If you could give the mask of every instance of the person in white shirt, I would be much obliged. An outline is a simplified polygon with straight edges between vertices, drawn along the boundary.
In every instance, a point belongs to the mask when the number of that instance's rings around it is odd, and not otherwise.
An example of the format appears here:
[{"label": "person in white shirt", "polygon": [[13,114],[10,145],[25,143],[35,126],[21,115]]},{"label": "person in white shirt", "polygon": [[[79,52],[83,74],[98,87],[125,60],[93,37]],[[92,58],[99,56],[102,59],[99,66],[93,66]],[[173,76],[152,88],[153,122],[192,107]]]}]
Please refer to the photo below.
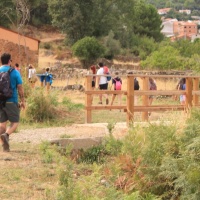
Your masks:
[{"label": "person in white shirt", "polygon": [[36,87],[35,86],[35,84],[37,80],[36,75],[36,71],[34,67],[30,64],[29,63],[28,72],[28,77],[29,81],[31,84],[32,88]]},{"label": "person in white shirt", "polygon": [[[108,88],[108,84],[107,77],[105,75],[104,71],[104,67],[103,63],[100,62],[99,65],[100,68],[99,69],[98,68],[97,75],[103,75],[101,76],[97,76],[96,84],[98,89],[103,90],[107,90]],[[106,99],[106,104],[108,105],[109,103],[108,94],[100,94],[99,97],[100,101],[99,104],[102,104],[102,97],[104,96]]]}]

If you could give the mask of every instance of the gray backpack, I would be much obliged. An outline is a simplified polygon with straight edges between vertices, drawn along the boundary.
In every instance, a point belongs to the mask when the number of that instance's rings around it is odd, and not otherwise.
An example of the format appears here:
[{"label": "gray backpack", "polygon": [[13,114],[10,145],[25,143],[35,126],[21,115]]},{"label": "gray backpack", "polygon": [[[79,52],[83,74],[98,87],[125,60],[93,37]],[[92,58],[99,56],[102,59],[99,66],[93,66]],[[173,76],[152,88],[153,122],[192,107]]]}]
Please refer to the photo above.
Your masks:
[{"label": "gray backpack", "polygon": [[10,68],[8,71],[4,72],[0,72],[0,101],[5,101],[9,98],[12,97],[13,92],[11,88],[10,81],[10,73],[15,69],[11,67]]}]

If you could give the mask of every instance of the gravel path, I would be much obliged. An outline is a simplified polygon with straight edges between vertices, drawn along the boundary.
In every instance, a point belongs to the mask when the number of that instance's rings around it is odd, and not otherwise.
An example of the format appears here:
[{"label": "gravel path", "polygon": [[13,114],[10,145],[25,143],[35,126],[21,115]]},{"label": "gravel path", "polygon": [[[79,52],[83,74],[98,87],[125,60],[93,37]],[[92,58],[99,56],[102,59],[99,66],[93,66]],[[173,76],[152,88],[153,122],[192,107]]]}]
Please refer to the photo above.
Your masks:
[{"label": "gravel path", "polygon": [[[22,130],[20,132],[12,134],[10,137],[10,141],[12,142],[29,143],[38,144],[42,142],[43,141],[48,141],[54,139],[58,139],[62,137],[65,138],[81,138],[96,137],[105,136],[109,134],[107,127],[107,123],[98,123],[94,124],[75,124],[70,126],[62,127],[43,128]],[[120,124],[116,124],[114,129],[113,132],[116,137],[120,137],[127,133],[127,128],[125,123],[118,123]]]}]

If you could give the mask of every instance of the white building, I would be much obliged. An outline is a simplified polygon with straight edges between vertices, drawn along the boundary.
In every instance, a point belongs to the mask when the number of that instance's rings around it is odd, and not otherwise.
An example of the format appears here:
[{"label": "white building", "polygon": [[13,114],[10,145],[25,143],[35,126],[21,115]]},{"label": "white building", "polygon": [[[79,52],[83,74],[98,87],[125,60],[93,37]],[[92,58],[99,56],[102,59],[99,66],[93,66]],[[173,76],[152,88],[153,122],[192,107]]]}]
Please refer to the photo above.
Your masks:
[{"label": "white building", "polygon": [[179,20],[176,19],[169,19],[163,22],[162,23],[163,29],[162,27],[161,33],[163,33],[166,37],[170,37],[174,36],[173,22],[174,24],[174,22]]},{"label": "white building", "polygon": [[191,10],[185,9],[187,10],[179,10],[179,13],[184,13],[188,15],[192,14],[191,13]]},{"label": "white building", "polygon": [[160,15],[164,15],[168,13],[171,9],[172,8],[165,8],[161,9],[158,9],[158,14]]}]

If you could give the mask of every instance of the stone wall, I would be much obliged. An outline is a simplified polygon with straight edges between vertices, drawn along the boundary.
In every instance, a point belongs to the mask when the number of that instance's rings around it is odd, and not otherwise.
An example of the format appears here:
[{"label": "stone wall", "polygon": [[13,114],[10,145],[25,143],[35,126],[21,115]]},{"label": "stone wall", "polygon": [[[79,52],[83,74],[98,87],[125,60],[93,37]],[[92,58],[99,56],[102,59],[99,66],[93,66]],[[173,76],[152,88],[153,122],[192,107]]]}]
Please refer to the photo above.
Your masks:
[{"label": "stone wall", "polygon": [[[128,74],[129,72],[133,72],[133,74],[155,75],[192,75],[192,71],[186,71],[170,70],[166,71],[162,70],[140,70],[135,67],[133,66],[135,65],[131,65],[128,67],[121,65],[121,68],[119,68],[119,65],[112,65],[110,68],[111,73],[114,75],[115,72],[118,71],[120,76],[121,75],[124,76]],[[68,66],[63,67],[60,63],[60,65],[56,65],[50,68],[51,73],[53,74],[56,79],[65,80],[69,78],[76,78],[78,79],[83,77],[89,73],[89,71],[85,69],[77,68],[72,67],[74,66],[66,67]]]}]

